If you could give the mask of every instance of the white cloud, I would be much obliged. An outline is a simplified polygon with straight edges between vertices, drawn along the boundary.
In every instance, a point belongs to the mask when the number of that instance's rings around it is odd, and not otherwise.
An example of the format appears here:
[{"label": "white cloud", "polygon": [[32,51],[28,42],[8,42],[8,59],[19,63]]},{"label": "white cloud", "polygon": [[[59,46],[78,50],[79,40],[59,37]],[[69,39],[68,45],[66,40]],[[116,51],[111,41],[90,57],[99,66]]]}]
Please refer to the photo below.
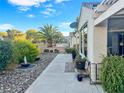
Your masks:
[{"label": "white cloud", "polygon": [[18,10],[23,11],[27,11],[31,9],[29,7],[25,7],[21,6],[22,7],[18,7]]},{"label": "white cloud", "polygon": [[36,17],[35,16],[34,14],[28,14],[27,17],[32,18]]},{"label": "white cloud", "polygon": [[39,6],[41,2],[42,3],[43,3],[47,1],[48,0],[8,0],[9,2],[10,3],[14,5],[21,6],[29,7],[34,6]]},{"label": "white cloud", "polygon": [[51,4],[49,4],[44,6],[47,8],[52,8],[54,6]]},{"label": "white cloud", "polygon": [[69,32],[63,32],[61,33],[65,36],[69,36]]},{"label": "white cloud", "polygon": [[0,26],[0,30],[6,30],[14,28],[14,26],[10,24],[1,24]]},{"label": "white cloud", "polygon": [[70,28],[70,26],[71,22],[62,22],[59,26],[60,28],[64,27],[65,28]]},{"label": "white cloud", "polygon": [[52,15],[57,11],[54,9],[50,8],[46,8],[46,10],[41,12],[43,14],[48,16]]},{"label": "white cloud", "polygon": [[59,28],[61,32],[62,32],[64,36],[68,36],[70,31],[71,32],[74,30],[70,28],[70,26],[71,22],[63,22],[59,24]]},{"label": "white cloud", "polygon": [[55,0],[56,3],[61,3],[67,1],[71,1],[69,0]]}]

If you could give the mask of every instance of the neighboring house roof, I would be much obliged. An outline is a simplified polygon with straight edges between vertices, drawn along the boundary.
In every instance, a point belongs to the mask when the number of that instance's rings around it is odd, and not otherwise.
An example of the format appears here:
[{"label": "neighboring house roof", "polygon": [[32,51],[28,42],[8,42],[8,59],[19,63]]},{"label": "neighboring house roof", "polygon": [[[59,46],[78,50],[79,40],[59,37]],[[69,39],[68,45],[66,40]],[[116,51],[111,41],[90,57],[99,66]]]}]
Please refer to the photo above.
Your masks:
[{"label": "neighboring house roof", "polygon": [[70,32],[70,37],[71,37],[75,36],[75,32]]},{"label": "neighboring house roof", "polygon": [[99,3],[100,2],[84,2],[83,1],[82,6],[85,7],[92,9],[96,8]]}]

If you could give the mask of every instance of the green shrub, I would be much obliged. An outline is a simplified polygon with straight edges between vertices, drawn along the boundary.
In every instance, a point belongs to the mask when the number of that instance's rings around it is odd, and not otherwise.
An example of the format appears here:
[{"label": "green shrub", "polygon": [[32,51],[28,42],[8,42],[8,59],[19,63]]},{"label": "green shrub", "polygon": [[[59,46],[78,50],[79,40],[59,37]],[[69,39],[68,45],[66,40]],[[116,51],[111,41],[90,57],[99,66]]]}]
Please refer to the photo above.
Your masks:
[{"label": "green shrub", "polygon": [[72,55],[73,61],[75,59],[78,54],[77,50],[74,48],[67,48],[65,49],[66,53],[71,53]]},{"label": "green shrub", "polygon": [[102,85],[106,92],[109,93],[124,93],[124,58],[117,56],[109,56],[111,57],[106,57],[103,59],[103,63],[101,71],[101,79]]},{"label": "green shrub", "polygon": [[67,53],[72,53],[72,52],[74,48],[66,48],[65,51]]},{"label": "green shrub", "polygon": [[49,51],[49,49],[44,49],[44,52],[48,53]]},{"label": "green shrub", "polygon": [[75,66],[76,68],[81,70],[85,70],[85,64],[87,59],[84,57],[83,59],[81,55],[77,55],[75,59]]},{"label": "green shrub", "polygon": [[77,63],[79,63],[83,60],[82,59],[81,55],[77,55],[75,59],[76,64]]},{"label": "green shrub", "polygon": [[87,58],[85,56],[83,59],[81,55],[77,55],[75,59],[75,62],[80,63],[80,62],[84,62],[84,64],[87,60]]},{"label": "green shrub", "polygon": [[19,61],[19,57],[18,50],[15,46],[15,44],[12,40],[11,42],[12,46],[12,53],[10,61],[9,65],[8,63],[6,69],[8,70],[12,70],[16,68],[16,64],[17,65]]},{"label": "green shrub", "polygon": [[24,62],[24,58],[26,55],[27,60],[29,63],[33,63],[34,62],[36,57],[39,55],[39,51],[38,48],[35,47],[37,46],[28,41],[19,41],[15,43],[15,45],[18,51],[19,59],[19,63],[20,63]]},{"label": "green shrub", "polygon": [[11,42],[9,41],[0,41],[0,70],[6,69],[5,68],[11,61],[13,54],[13,46]]},{"label": "green shrub", "polygon": [[50,50],[50,53],[53,53],[53,50]]},{"label": "green shrub", "polygon": [[59,53],[59,50],[57,49],[54,50],[55,53]]}]

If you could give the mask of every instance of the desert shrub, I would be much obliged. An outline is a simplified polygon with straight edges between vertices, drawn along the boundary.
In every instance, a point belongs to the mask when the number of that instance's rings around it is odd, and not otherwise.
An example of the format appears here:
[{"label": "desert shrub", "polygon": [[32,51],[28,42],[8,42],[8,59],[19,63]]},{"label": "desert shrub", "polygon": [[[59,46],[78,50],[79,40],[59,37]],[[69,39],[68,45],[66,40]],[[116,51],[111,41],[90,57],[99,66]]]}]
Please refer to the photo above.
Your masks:
[{"label": "desert shrub", "polygon": [[49,51],[49,49],[44,49],[44,52],[48,53]]},{"label": "desert shrub", "polygon": [[57,49],[54,50],[55,53],[59,53],[59,50]]},{"label": "desert shrub", "polygon": [[53,50],[50,50],[50,53],[53,53]]},{"label": "desert shrub", "polygon": [[39,55],[39,51],[37,47],[36,49],[36,45],[34,45],[34,44],[30,42],[25,40],[26,41],[19,41],[15,43],[15,45],[18,51],[19,59],[19,63],[20,63],[24,62],[24,58],[26,55],[27,60],[29,63],[33,63],[35,60],[35,58]]},{"label": "desert shrub", "polygon": [[72,53],[73,48],[66,48],[65,51],[67,53]]},{"label": "desert shrub", "polygon": [[12,47],[12,53],[11,58],[9,64],[8,63],[6,69],[11,70],[15,69],[17,64],[18,64],[19,60],[19,57],[18,50],[15,45],[14,41],[11,41]]},{"label": "desert shrub", "polygon": [[78,54],[77,50],[74,48],[66,48],[65,51],[67,53],[71,53],[72,55],[73,61],[75,59]]},{"label": "desert shrub", "polygon": [[101,71],[101,79],[102,85],[106,92],[109,93],[124,93],[124,58],[117,56],[108,56],[110,57],[106,57],[104,58],[102,64],[103,62],[102,66]]},{"label": "desert shrub", "polygon": [[9,41],[0,41],[0,70],[6,69],[5,68],[11,61],[13,54],[13,46],[11,42]]}]

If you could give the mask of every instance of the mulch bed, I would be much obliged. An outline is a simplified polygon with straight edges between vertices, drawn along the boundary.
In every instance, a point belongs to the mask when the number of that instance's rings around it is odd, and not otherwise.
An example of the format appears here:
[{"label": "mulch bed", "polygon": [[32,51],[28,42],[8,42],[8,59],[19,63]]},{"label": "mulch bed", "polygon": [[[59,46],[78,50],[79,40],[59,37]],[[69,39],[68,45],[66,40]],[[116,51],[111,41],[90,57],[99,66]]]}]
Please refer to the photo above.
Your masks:
[{"label": "mulch bed", "polygon": [[42,72],[52,61],[57,55],[58,54],[52,53],[45,53],[40,56],[40,60],[36,62],[34,67],[26,69],[16,69],[13,71],[4,71],[5,74],[1,75],[0,76],[0,93],[24,93],[25,91],[33,82]]}]

